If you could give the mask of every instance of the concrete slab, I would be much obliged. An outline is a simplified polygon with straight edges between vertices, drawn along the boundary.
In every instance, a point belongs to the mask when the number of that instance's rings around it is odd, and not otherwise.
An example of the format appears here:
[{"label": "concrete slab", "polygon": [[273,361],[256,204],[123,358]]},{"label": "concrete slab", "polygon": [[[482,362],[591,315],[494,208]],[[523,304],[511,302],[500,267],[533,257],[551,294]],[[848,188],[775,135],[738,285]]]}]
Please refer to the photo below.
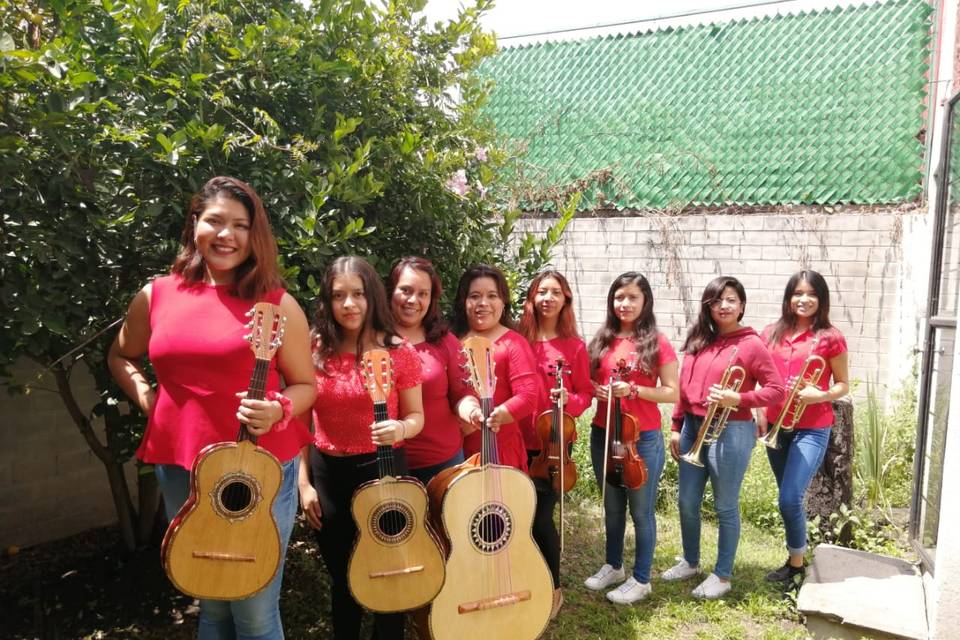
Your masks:
[{"label": "concrete slab", "polygon": [[912,640],[925,640],[928,636],[927,620],[922,580],[919,572],[915,566],[903,560],[826,544],[817,547],[805,581],[798,595],[797,607],[808,619],[808,628],[815,638],[867,637],[872,638],[906,638]]}]

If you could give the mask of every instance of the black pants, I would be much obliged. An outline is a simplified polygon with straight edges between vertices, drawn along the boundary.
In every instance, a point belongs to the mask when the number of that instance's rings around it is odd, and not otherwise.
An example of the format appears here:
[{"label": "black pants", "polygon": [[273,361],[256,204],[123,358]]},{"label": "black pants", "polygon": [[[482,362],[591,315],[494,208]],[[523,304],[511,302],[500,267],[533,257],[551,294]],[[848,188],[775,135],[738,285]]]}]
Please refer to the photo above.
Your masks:
[{"label": "black pants", "polygon": [[[350,594],[348,582],[348,563],[358,532],[350,510],[351,500],[356,489],[365,482],[379,478],[375,453],[339,457],[322,454],[315,447],[310,446],[311,481],[318,494],[322,513],[322,528],[315,536],[331,578],[331,612],[335,640],[359,640],[363,609]],[[392,614],[374,614],[374,639],[379,640],[403,640],[404,618],[402,613]],[[405,453],[402,448],[394,450],[395,468],[398,474],[406,473],[407,466]]]},{"label": "black pants", "polygon": [[[532,531],[533,537],[545,559],[551,573],[554,588],[560,588],[560,536],[554,520],[554,511],[558,501],[558,495],[554,490],[550,482],[541,478],[532,478],[536,491],[536,504]],[[528,450],[528,465],[541,452]]]}]

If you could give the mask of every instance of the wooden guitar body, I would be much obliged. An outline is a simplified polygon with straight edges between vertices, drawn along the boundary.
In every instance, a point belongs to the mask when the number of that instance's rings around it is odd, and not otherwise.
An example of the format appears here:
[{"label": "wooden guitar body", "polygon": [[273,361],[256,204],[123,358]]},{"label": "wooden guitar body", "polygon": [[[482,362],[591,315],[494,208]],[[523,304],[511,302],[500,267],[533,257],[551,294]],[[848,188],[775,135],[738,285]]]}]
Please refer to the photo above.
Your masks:
[{"label": "wooden guitar body", "polygon": [[405,611],[427,605],[444,585],[445,567],[440,545],[427,524],[427,495],[423,485],[413,478],[391,476],[363,484],[353,495],[351,510],[359,531],[358,538],[349,562],[348,575],[350,589],[355,599],[366,608],[381,613]]},{"label": "wooden guitar body", "polygon": [[491,640],[495,638],[525,640],[537,638],[548,624],[552,603],[553,586],[548,567],[531,534],[536,495],[532,480],[519,470],[503,465],[487,464],[479,467],[461,469],[449,486],[443,498],[442,521],[451,546],[447,564],[447,580],[432,604],[430,615],[430,630],[436,640]]},{"label": "wooden guitar body", "polygon": [[249,441],[210,444],[197,456],[191,475],[191,494],[170,525],[164,538],[161,552],[164,568],[176,588],[192,597],[222,600],[245,599],[264,588],[276,574],[280,561],[280,543],[278,527],[272,513],[273,504],[282,483],[282,469],[276,457]]}]

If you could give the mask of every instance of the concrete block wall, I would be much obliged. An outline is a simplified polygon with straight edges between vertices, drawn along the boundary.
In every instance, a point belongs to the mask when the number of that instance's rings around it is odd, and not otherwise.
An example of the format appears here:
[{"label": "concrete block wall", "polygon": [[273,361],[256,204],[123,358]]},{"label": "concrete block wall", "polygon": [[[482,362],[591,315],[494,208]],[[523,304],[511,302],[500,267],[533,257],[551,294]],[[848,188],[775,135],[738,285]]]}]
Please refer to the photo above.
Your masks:
[{"label": "concrete block wall", "polygon": [[[891,210],[886,211],[783,214],[778,213],[662,215],[630,215],[614,217],[578,217],[568,226],[554,254],[554,266],[567,276],[574,291],[577,316],[583,334],[589,341],[604,319],[607,289],[616,275],[629,270],[641,271],[652,284],[658,325],[678,350],[699,306],[699,299],[706,284],[717,275],[732,275],[743,281],[748,297],[744,323],[759,330],[779,316],[783,290],[790,275],[805,267],[824,274],[831,289],[831,320],[846,336],[850,350],[851,379],[862,383],[874,380],[885,386],[880,395],[896,388],[911,375],[926,298],[930,242],[925,210]],[[551,220],[530,218],[518,223],[516,232],[544,233]]]},{"label": "concrete block wall", "polygon": [[[12,395],[0,388],[0,411],[4,446],[0,448],[0,550],[14,545],[24,547],[65,537],[94,527],[116,523],[116,515],[104,467],[91,451],[64,407],[51,376],[45,375],[37,378],[38,368],[24,362],[17,367],[16,374],[18,380],[36,380],[36,387],[53,391],[36,390],[26,395]],[[92,377],[79,364],[72,377],[72,383],[81,409],[88,410],[96,404],[97,396]],[[128,470],[128,482],[135,497],[135,477],[132,467]],[[97,421],[98,434],[103,438],[102,421]]]}]

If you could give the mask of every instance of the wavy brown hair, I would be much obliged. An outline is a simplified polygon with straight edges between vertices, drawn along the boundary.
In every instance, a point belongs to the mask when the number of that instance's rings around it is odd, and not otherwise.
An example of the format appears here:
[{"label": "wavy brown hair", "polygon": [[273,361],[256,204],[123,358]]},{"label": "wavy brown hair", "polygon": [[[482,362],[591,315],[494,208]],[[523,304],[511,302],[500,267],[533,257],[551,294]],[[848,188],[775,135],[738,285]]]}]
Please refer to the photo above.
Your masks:
[{"label": "wavy brown hair", "polygon": [[432,262],[422,257],[408,256],[400,259],[394,266],[388,278],[388,302],[392,299],[402,272],[406,268],[426,274],[431,281],[431,300],[427,311],[422,321],[427,342],[436,344],[449,332],[449,328],[439,312],[439,304],[442,294],[442,284],[438,274]]},{"label": "wavy brown hair", "polygon": [[451,315],[451,329],[456,336],[461,337],[469,331],[469,324],[466,316],[465,303],[471,283],[477,278],[488,277],[495,281],[499,295],[503,303],[503,311],[499,320],[500,324],[511,329],[515,328],[511,317],[511,306],[509,288],[506,278],[502,271],[493,266],[482,264],[469,267],[460,278]]},{"label": "wavy brown hair", "polygon": [[784,291],[781,310],[781,317],[775,324],[769,338],[769,345],[777,345],[785,334],[794,330],[796,326],[797,318],[792,308],[791,301],[794,292],[801,282],[807,282],[813,289],[818,301],[818,308],[811,325],[811,330],[815,333],[832,327],[829,317],[830,303],[830,297],[829,286],[821,274],[812,270],[802,270],[792,275],[788,281]]},{"label": "wavy brown hair", "polygon": [[211,179],[192,198],[187,210],[185,222],[181,237],[181,249],[171,268],[172,273],[180,275],[184,281],[193,284],[203,282],[206,272],[205,261],[198,251],[195,242],[196,223],[210,203],[218,198],[229,198],[238,202],[246,209],[250,224],[248,240],[251,251],[249,256],[236,270],[234,288],[235,294],[244,299],[256,300],[271,291],[284,285],[277,266],[277,247],[262,201],[250,185],[233,177],[218,176]]},{"label": "wavy brown hair", "polygon": [[571,288],[566,278],[556,270],[545,270],[536,275],[529,287],[524,301],[522,314],[518,324],[517,331],[527,339],[531,344],[536,341],[539,323],[534,301],[540,285],[545,279],[552,278],[558,282],[564,297],[564,302],[559,315],[556,329],[559,337],[579,337],[576,327],[575,315],[573,309],[573,296]]},{"label": "wavy brown hair", "polygon": [[342,328],[336,321],[333,315],[332,296],[332,286],[335,278],[344,275],[358,275],[362,282],[367,305],[367,309],[357,346],[356,358],[359,363],[363,348],[363,336],[373,334],[375,341],[377,336],[383,334],[383,342],[379,346],[386,348],[396,345],[400,340],[396,332],[382,280],[370,264],[362,258],[355,256],[343,256],[334,260],[326,270],[321,286],[321,292],[317,305],[311,337],[314,363],[317,369],[326,374],[325,362],[338,352],[343,340]]},{"label": "wavy brown hair", "polygon": [[689,330],[681,349],[683,353],[696,354],[718,338],[718,331],[711,316],[711,305],[720,299],[725,288],[730,287],[734,289],[745,308],[738,317],[738,323],[742,318],[744,313],[747,300],[744,287],[737,278],[730,276],[720,276],[708,283],[702,295],[700,310],[697,319]]},{"label": "wavy brown hair", "polygon": [[653,306],[654,302],[652,290],[646,277],[639,272],[631,271],[622,274],[615,279],[608,290],[605,321],[589,344],[588,351],[590,358],[591,372],[595,372],[599,367],[601,359],[620,330],[621,323],[614,310],[614,300],[618,290],[631,284],[636,284],[643,295],[644,301],[640,314],[635,324],[632,338],[636,345],[637,353],[636,365],[649,374],[653,374],[658,370],[659,354],[659,338]]}]

